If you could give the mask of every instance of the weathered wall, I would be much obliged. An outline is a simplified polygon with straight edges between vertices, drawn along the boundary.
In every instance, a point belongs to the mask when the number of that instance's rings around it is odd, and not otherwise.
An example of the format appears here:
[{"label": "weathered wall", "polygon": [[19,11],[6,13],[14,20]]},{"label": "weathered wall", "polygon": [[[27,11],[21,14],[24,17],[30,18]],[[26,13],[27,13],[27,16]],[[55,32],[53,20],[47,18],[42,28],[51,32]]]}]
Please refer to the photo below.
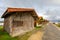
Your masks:
[{"label": "weathered wall", "polygon": [[4,30],[7,31],[11,36],[12,32],[12,17],[10,16],[6,18],[4,18]]},{"label": "weathered wall", "polygon": [[9,34],[10,30],[9,26],[10,24],[10,20],[9,22],[10,17],[8,17],[4,19],[4,30],[6,30]]},{"label": "weathered wall", "polygon": [[[12,25],[12,35],[15,36],[16,36],[24,32],[26,32],[32,30],[34,27],[34,20],[32,16],[31,17],[30,13],[26,13],[28,12],[24,13],[17,13],[12,16],[12,21],[14,20],[19,21],[23,21],[23,26],[17,27],[13,27]],[[12,23],[12,24],[13,24],[14,23]]]}]

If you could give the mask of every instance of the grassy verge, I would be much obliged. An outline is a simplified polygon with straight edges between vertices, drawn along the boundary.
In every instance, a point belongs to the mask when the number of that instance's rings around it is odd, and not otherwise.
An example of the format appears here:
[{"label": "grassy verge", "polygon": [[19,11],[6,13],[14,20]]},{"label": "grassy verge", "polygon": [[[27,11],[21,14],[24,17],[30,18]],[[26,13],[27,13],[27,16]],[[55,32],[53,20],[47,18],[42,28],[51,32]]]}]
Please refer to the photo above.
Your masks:
[{"label": "grassy verge", "polygon": [[17,38],[13,38],[10,36],[9,35],[7,32],[3,31],[3,27],[1,25],[0,28],[0,40],[17,40]]},{"label": "grassy verge", "polygon": [[23,35],[18,37],[18,40],[28,40],[28,39],[32,34],[33,31],[29,31],[31,32],[27,32]]},{"label": "grassy verge", "polygon": [[54,24],[58,27],[60,27],[60,24]]},{"label": "grassy verge", "polygon": [[39,27],[35,27],[35,29],[31,31],[27,32],[23,35],[16,37],[12,38],[7,32],[3,31],[3,27],[1,25],[0,28],[0,40],[26,40],[36,31],[42,29]]},{"label": "grassy verge", "polygon": [[36,25],[35,30],[39,30],[43,27],[41,26],[37,26]]}]

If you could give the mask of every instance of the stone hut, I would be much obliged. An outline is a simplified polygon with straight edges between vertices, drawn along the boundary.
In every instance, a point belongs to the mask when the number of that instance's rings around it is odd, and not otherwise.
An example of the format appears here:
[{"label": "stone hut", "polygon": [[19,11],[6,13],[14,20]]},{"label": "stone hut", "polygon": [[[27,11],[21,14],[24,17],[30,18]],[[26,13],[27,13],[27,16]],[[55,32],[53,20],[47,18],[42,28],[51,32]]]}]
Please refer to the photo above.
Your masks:
[{"label": "stone hut", "polygon": [[4,30],[6,31],[13,37],[20,35],[24,33],[32,30],[33,28],[34,30],[34,20],[37,20],[38,18],[38,17],[34,9],[30,8],[8,8],[4,13],[2,16],[3,19],[4,17]]}]

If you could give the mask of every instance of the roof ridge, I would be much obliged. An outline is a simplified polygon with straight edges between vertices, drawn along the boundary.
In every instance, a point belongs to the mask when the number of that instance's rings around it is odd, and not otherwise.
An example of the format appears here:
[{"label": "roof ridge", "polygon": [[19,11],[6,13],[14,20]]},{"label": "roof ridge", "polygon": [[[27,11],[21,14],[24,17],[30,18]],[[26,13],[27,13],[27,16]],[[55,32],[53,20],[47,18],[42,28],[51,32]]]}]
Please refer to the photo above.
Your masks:
[{"label": "roof ridge", "polygon": [[[11,7],[8,7],[8,9],[19,9],[17,8],[19,7],[13,7],[15,8]],[[20,9],[35,9],[33,8],[19,8]]]}]

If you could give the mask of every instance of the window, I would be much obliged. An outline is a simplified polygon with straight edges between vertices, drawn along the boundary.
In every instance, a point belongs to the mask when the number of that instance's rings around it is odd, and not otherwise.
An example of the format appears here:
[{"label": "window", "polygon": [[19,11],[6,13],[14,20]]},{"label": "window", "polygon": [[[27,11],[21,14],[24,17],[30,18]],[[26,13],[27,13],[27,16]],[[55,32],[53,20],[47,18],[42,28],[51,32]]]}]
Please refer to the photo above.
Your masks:
[{"label": "window", "polygon": [[18,27],[19,26],[23,26],[23,21],[13,21],[13,26]]}]

